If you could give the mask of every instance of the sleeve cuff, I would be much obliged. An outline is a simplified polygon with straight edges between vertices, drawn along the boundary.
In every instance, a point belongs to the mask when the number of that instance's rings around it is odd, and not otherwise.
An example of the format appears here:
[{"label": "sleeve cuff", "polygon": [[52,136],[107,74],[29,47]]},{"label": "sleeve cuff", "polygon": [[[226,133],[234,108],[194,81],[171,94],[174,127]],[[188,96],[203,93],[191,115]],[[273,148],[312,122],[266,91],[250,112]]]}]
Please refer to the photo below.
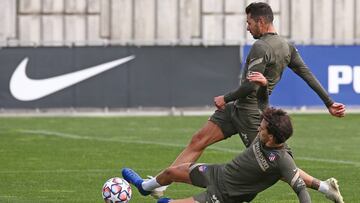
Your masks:
[{"label": "sleeve cuff", "polygon": [[330,98],[327,102],[325,102],[326,107],[329,108],[334,104],[334,100],[333,102]]},{"label": "sleeve cuff", "polygon": [[224,101],[227,103],[231,101],[232,101],[232,96],[231,95],[233,94],[229,93],[225,95],[224,96]]}]

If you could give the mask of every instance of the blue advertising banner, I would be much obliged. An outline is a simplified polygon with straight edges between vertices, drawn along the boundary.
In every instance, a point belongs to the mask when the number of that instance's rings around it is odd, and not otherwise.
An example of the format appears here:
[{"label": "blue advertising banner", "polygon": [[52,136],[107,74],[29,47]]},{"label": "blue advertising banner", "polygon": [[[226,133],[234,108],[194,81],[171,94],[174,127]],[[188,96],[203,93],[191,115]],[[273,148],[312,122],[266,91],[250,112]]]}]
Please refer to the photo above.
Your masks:
[{"label": "blue advertising banner", "polygon": [[[304,61],[323,86],[334,100],[349,105],[360,105],[360,46],[296,46]],[[270,105],[291,107],[314,106],[319,106],[323,105],[321,100],[311,88],[299,77],[294,73],[291,69],[287,68],[284,73],[281,80],[274,90],[270,98]],[[244,46],[244,62],[252,46]]]}]

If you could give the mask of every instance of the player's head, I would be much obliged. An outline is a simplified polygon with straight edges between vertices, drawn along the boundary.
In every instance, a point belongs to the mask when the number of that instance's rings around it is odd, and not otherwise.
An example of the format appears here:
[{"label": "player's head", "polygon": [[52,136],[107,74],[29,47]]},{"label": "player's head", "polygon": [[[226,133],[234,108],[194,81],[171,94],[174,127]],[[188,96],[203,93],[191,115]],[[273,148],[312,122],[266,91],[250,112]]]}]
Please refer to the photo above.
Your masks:
[{"label": "player's head", "polygon": [[267,138],[272,136],[275,144],[280,144],[285,142],[288,138],[292,136],[293,132],[293,129],[291,120],[289,116],[286,112],[281,109],[271,108],[266,108],[262,115],[262,120],[261,124],[259,128],[259,131],[261,139],[269,139],[270,138]]},{"label": "player's head", "polygon": [[268,26],[272,25],[274,17],[273,14],[271,7],[267,4],[262,2],[255,2],[257,3],[252,3],[247,6],[245,10],[245,11],[247,15],[247,29],[252,35],[255,39],[256,39],[260,38]]}]

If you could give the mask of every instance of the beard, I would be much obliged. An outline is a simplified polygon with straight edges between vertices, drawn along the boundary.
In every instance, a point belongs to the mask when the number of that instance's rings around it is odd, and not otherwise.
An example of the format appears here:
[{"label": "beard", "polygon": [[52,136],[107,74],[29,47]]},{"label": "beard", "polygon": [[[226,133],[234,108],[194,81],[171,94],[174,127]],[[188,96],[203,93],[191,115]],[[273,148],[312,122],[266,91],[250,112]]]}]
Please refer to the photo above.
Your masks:
[{"label": "beard", "polygon": [[254,39],[257,39],[255,40],[260,39],[261,35],[252,35]]},{"label": "beard", "polygon": [[251,33],[254,39],[259,39],[262,35],[260,31],[259,25],[258,27],[257,25],[252,33]]}]

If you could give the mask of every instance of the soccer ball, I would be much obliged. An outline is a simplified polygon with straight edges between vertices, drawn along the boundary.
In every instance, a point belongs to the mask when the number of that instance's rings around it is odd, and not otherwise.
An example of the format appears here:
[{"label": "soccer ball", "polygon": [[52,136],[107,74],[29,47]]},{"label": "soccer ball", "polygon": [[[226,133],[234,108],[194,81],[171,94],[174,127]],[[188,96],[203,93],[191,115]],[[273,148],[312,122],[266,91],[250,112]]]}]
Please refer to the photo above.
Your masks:
[{"label": "soccer ball", "polygon": [[131,186],[130,185],[127,181],[123,179],[118,177],[108,179],[103,186],[102,191],[102,196],[106,203],[127,203],[130,201],[132,194]]}]

